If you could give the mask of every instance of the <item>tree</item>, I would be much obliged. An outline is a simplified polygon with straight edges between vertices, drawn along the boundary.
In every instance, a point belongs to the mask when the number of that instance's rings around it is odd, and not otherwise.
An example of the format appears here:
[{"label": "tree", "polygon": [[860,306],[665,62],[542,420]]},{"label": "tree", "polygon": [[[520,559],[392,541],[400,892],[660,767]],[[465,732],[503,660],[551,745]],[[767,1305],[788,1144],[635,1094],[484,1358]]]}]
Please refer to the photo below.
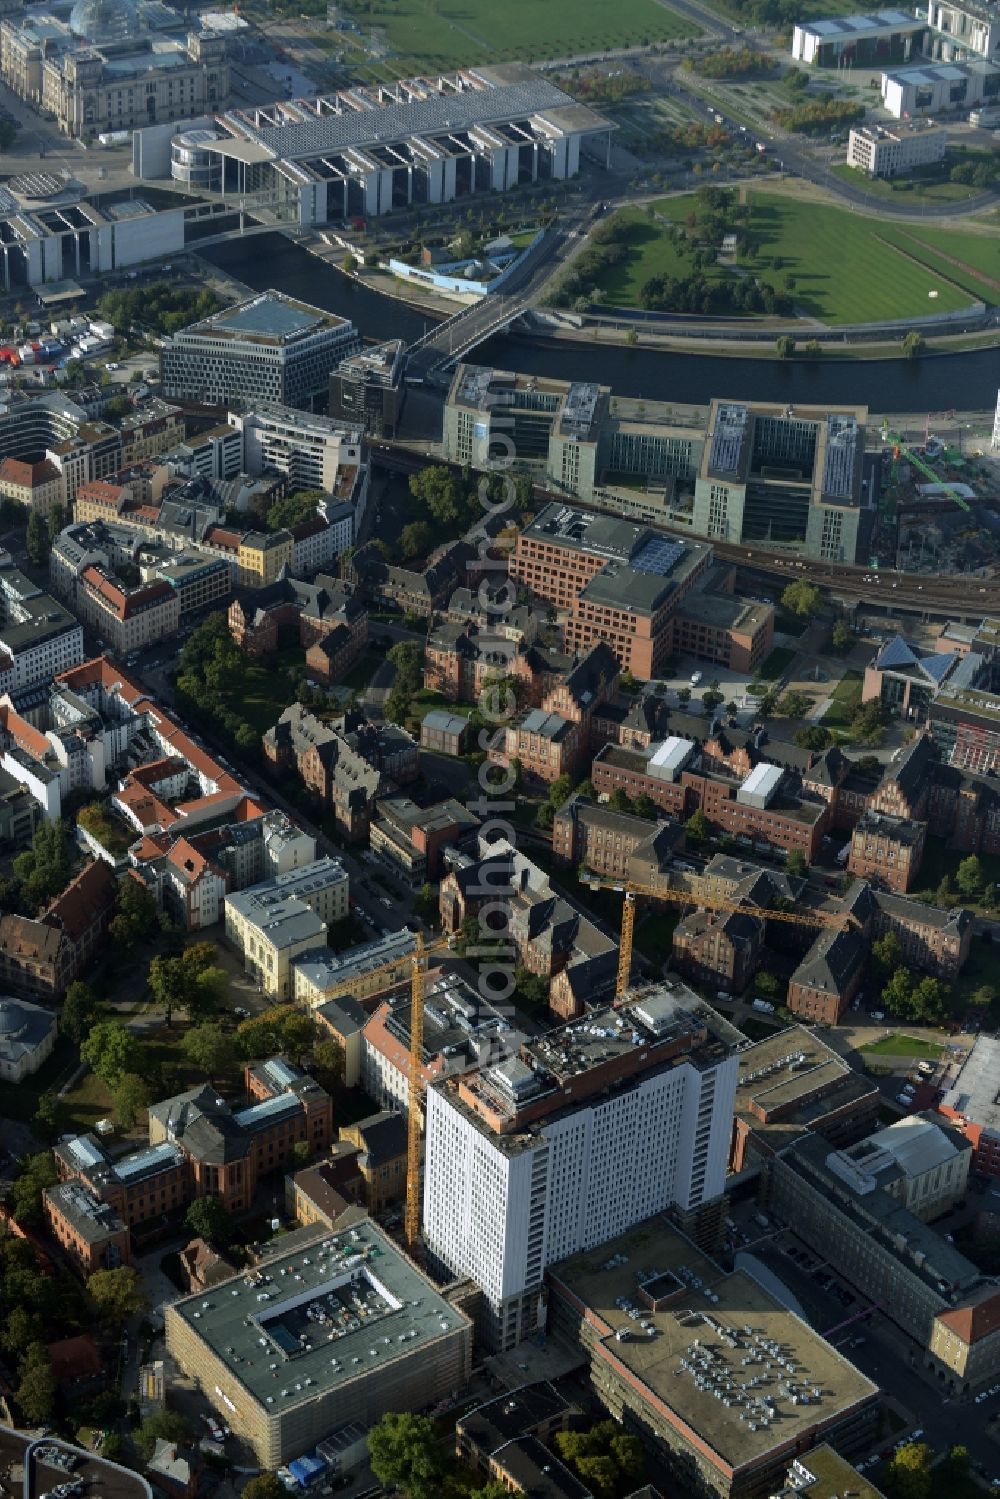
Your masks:
[{"label": "tree", "polygon": [[891,977],[883,987],[882,994],[883,1001],[892,1014],[907,1015],[910,1011],[914,986],[912,975],[909,970],[901,967],[895,970]]},{"label": "tree", "polygon": [[316,1042],[313,1048],[309,1070],[325,1090],[331,1093],[343,1086],[345,1077],[345,1057],[343,1048],[332,1036]]},{"label": "tree", "polygon": [[808,712],[811,705],[811,699],[805,694],[796,690],[788,690],[780,700],[778,707],[781,714],[788,717],[801,718]]},{"label": "tree", "polygon": [[135,1036],[118,1020],[100,1021],[92,1027],[89,1034],[80,1046],[80,1056],[100,1079],[112,1087],[123,1074],[137,1072],[139,1049]]},{"label": "tree", "polygon": [[970,899],[974,899],[981,895],[984,883],[984,873],[980,859],[975,855],[970,855],[960,862],[956,871],[955,880],[959,893]]},{"label": "tree", "polygon": [[885,712],[879,698],[874,698],[860,704],[852,716],[851,725],[851,734],[855,741],[875,747],[880,745],[885,736],[886,724]]},{"label": "tree", "polygon": [[821,608],[821,596],[819,588],[801,577],[785,587],[781,596],[781,606],[795,615],[803,617],[813,617]]},{"label": "tree", "polygon": [[135,1433],[135,1439],[144,1456],[148,1459],[154,1452],[157,1440],[161,1439],[175,1443],[183,1443],[192,1435],[192,1429],[188,1421],[182,1414],[163,1405],[153,1410],[143,1421]]},{"label": "tree", "polygon": [[60,1019],[60,1031],[78,1045],[89,1031],[100,1010],[100,1002],[91,987],[81,980],[74,980],[67,988]]},{"label": "tree", "polygon": [[621,787],[614,788],[609,797],[609,806],[613,812],[628,813],[631,809],[631,804],[628,796]]},{"label": "tree", "polygon": [[707,713],[711,714],[724,700],[724,694],[716,686],[711,686],[702,693],[702,704]]},{"label": "tree", "polygon": [[204,1196],[193,1199],[185,1214],[185,1223],[193,1233],[219,1248],[224,1248],[231,1244],[235,1236],[235,1228],[231,1215],[222,1205],[218,1198],[211,1196]]},{"label": "tree", "polygon": [[785,867],[787,873],[796,877],[805,877],[808,872],[808,864],[804,854],[801,849],[793,849],[788,854]]},{"label": "tree", "polygon": [[294,1143],[292,1151],[293,1162],[296,1169],[301,1169],[309,1165],[314,1156],[313,1148],[308,1140],[299,1140]]},{"label": "tree", "polygon": [[829,731],[817,724],[811,724],[797,731],[794,736],[794,742],[800,747],[816,751],[820,751],[827,747],[830,741]]},{"label": "tree", "polygon": [[175,1009],[184,1009],[191,1020],[214,1014],[228,997],[229,979],[224,969],[217,967],[215,949],[210,942],[197,942],[188,945],[179,956],[158,955],[150,962],[149,985],[155,999],[164,1009],[169,1027]]},{"label": "tree", "polygon": [[293,1010],[284,1014],[281,1029],[282,1045],[294,1061],[300,1061],[303,1056],[311,1050],[315,1037],[315,1023],[308,1014]]},{"label": "tree", "polygon": [[55,1093],[47,1092],[40,1095],[34,1117],[34,1125],[37,1133],[42,1139],[53,1140],[59,1135],[62,1119],[62,1112],[59,1099]]},{"label": "tree", "polygon": [[453,528],[463,509],[463,497],[458,482],[447,467],[436,466],[427,468],[409,478],[410,492],[426,509],[431,518],[443,529]]},{"label": "tree", "polygon": [[447,1471],[447,1465],[434,1423],[429,1417],[405,1412],[401,1413],[388,1412],[368,1432],[369,1461],[373,1472],[383,1486],[402,1488],[411,1499],[438,1499]]},{"label": "tree", "polygon": [[889,931],[882,937],[873,942],[871,948],[871,955],[878,972],[885,975],[893,973],[901,965],[903,954],[901,941],[895,932]]},{"label": "tree", "polygon": [[236,1033],[236,1045],[240,1056],[247,1061],[275,1053],[281,1049],[281,1015],[271,1011],[244,1021],[238,1027]]},{"label": "tree", "polygon": [[759,971],[754,980],[754,988],[759,995],[764,998],[773,998],[778,995],[780,986],[777,976],[767,969]]},{"label": "tree", "polygon": [[129,955],[139,942],[150,939],[158,929],[158,912],[154,896],[138,878],[127,875],[118,884],[115,903],[115,912],[109,925],[109,934],[114,945]]},{"label": "tree", "polygon": [[143,1078],[134,1072],[126,1072],[119,1076],[111,1086],[112,1095],[116,1117],[121,1128],[127,1131],[132,1129],[140,1112],[148,1107],[151,1100],[150,1087]]},{"label": "tree", "polygon": [[148,1301],[140,1272],[129,1266],[120,1266],[113,1269],[96,1271],[87,1280],[86,1289],[99,1323],[112,1330],[121,1330],[131,1317],[139,1315],[146,1309]]},{"label": "tree", "polygon": [[27,1423],[31,1425],[40,1425],[50,1421],[54,1412],[57,1388],[50,1355],[44,1343],[35,1342],[29,1345],[21,1365],[19,1382],[16,1393],[16,1398]]},{"label": "tree", "polygon": [[685,686],[678,689],[677,694],[678,702],[681,707],[686,706],[690,701],[692,694],[690,687]]},{"label": "tree", "polygon": [[795,339],[788,335],[781,335],[776,341],[776,350],[777,354],[780,359],[788,359],[795,353]]},{"label": "tree", "polygon": [[909,330],[902,340],[902,347],[905,357],[912,360],[918,358],[924,350],[925,344],[925,337],[917,330]]},{"label": "tree", "polygon": [[431,527],[427,522],[416,521],[410,523],[402,528],[399,539],[400,551],[405,560],[424,556],[433,544],[433,532]]},{"label": "tree", "polygon": [[646,793],[639,793],[632,799],[631,810],[634,815],[651,820],[656,819],[659,814],[656,805]]},{"label": "tree", "polygon": [[250,1479],[244,1486],[242,1492],[243,1499],[286,1499],[286,1491],[274,1472],[266,1471]]},{"label": "tree", "polygon": [[574,788],[573,778],[567,774],[563,774],[555,779],[551,784],[548,796],[548,802],[555,809],[560,808],[573,792]]},{"label": "tree", "polygon": [[701,808],[696,808],[684,824],[686,836],[691,843],[698,844],[705,842],[711,834],[711,825],[707,817]]},{"label": "tree", "polygon": [[319,506],[328,499],[326,492],[320,489],[300,490],[279,500],[268,508],[265,519],[268,530],[273,532],[295,526],[316,516]]},{"label": "tree", "polygon": [[836,619],[833,624],[831,632],[831,645],[835,651],[845,653],[854,645],[856,637],[845,619]]},{"label": "tree", "polygon": [[889,1463],[884,1482],[887,1494],[893,1499],[930,1499],[932,1480],[930,1465],[932,1454],[931,1448],[926,1443],[908,1443],[896,1451]]},{"label": "tree", "polygon": [[924,976],[913,988],[910,1003],[912,1017],[930,1023],[938,1023],[946,1017],[948,1009],[948,990],[940,980],[931,976]]},{"label": "tree", "polygon": [[54,541],[66,524],[65,510],[62,504],[55,502],[50,505],[47,518],[47,529],[49,541]]},{"label": "tree", "polygon": [[439,911],[439,900],[437,887],[426,881],[420,888],[415,899],[415,912],[423,920],[428,923],[436,921]]},{"label": "tree", "polygon": [[574,1465],[579,1476],[598,1499],[615,1499],[618,1475],[616,1465],[609,1455],[596,1455],[579,1457]]},{"label": "tree", "polygon": [[185,1056],[211,1079],[224,1070],[232,1053],[232,1039],[218,1022],[206,1022],[192,1028],[183,1039],[182,1046]]},{"label": "tree", "polygon": [[37,1227],[42,1221],[41,1194],[44,1189],[55,1185],[59,1179],[51,1152],[45,1151],[30,1156],[23,1164],[17,1177],[10,1188],[9,1199],[15,1221],[19,1226],[27,1228]]},{"label": "tree", "polygon": [[47,528],[40,512],[33,510],[29,513],[26,535],[26,552],[31,563],[37,567],[42,567],[45,563],[48,555],[49,539]]}]

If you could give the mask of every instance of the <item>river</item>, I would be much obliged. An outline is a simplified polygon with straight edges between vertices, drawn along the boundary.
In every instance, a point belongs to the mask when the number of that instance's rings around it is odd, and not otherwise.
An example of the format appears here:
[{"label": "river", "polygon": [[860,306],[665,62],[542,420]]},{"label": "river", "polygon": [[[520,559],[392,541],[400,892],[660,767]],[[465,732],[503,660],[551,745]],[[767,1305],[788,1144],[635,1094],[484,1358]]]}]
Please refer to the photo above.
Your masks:
[{"label": "river", "polygon": [[[557,348],[499,336],[474,351],[477,363],[557,378],[589,380],[609,384],[617,395],[704,405],[714,396],[821,404],[851,403],[867,405],[875,413],[987,409],[994,405],[1000,380],[1000,352],[995,348],[908,360],[853,361],[780,361],[602,347],[587,348],[574,343]],[[366,339],[418,338],[430,324],[417,310],[392,298],[359,285],[277,233],[228,242],[199,252],[205,260],[257,290],[274,288],[352,319]]]}]

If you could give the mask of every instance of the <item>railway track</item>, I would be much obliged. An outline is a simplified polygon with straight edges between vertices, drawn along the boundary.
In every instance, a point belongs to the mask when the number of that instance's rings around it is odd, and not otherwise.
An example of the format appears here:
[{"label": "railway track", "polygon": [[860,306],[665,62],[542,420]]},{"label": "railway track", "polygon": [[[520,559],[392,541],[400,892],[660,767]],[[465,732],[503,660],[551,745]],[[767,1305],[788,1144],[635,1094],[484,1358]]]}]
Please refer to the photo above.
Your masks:
[{"label": "railway track", "polygon": [[933,612],[944,610],[953,615],[979,618],[1000,611],[1000,579],[984,581],[963,574],[950,577],[906,574],[891,568],[872,569],[859,566],[794,559],[745,544],[739,545],[714,541],[713,546],[717,558],[740,566],[743,570],[790,582],[802,577],[842,597],[856,598],[888,608]]}]

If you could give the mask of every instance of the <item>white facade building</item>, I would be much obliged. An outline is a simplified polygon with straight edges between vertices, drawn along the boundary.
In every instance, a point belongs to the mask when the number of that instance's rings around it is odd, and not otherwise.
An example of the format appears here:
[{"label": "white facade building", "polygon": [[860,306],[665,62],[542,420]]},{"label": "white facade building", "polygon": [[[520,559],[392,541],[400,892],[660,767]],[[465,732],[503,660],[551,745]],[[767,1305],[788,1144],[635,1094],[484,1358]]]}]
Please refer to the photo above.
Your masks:
[{"label": "white facade building", "polygon": [[483,1291],[486,1304],[483,1334],[491,1346],[508,1349],[536,1328],[545,1267],[573,1253],[597,1246],[642,1220],[673,1205],[687,1214],[722,1194],[736,1088],[738,1035],[683,984],[662,984],[616,1009],[595,1012],[522,1048],[520,1057],[429,1087],[427,1094],[424,1205],[424,1233],[429,1250],[454,1273],[471,1277]]},{"label": "white facade building", "polygon": [[53,1012],[19,998],[1,997],[0,1002],[0,1081],[14,1085],[18,1084],[37,1071],[52,1052],[57,1034],[57,1017]]},{"label": "white facade building", "polygon": [[882,101],[886,110],[898,120],[938,114],[947,111],[966,111],[984,101],[995,102],[1000,100],[1000,68],[985,59],[965,63],[931,63],[884,72],[881,76]]},{"label": "white facade building", "polygon": [[984,58],[1000,62],[1000,9],[988,0],[975,0],[971,3],[955,3],[951,0],[928,0],[928,20],[934,34],[930,40],[935,55],[945,59],[973,53]]},{"label": "white facade building", "polygon": [[874,177],[889,177],[908,172],[919,166],[936,164],[944,159],[947,143],[947,132],[929,127],[902,125],[893,130],[877,127],[864,127],[850,130],[847,154],[847,164]]}]

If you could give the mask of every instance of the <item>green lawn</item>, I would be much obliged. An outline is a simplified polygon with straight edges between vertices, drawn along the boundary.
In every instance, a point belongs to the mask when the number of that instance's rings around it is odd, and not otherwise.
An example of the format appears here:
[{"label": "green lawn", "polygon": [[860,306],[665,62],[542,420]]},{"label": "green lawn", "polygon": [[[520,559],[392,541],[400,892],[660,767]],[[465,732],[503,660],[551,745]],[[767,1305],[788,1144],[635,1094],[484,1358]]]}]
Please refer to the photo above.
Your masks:
[{"label": "green lawn", "polygon": [[822,726],[829,729],[848,728],[861,698],[863,683],[863,673],[850,668],[837,684],[831,693],[832,700],[822,719]]},{"label": "green lawn", "polygon": [[[975,298],[1000,301],[974,272],[1000,277],[1000,236],[991,234],[892,224],[839,207],[754,189],[748,195],[751,212],[748,232],[755,247],[753,258],[741,262],[742,269],[766,278],[780,291],[788,275],[794,278],[793,296],[797,311],[831,325],[889,320],[963,309]],[[641,285],[652,275],[689,275],[691,259],[668,240],[664,220],[681,223],[695,207],[694,195],[684,194],[654,203],[658,220],[634,210],[635,234],[623,262],[610,268],[598,283],[608,302],[636,306]],[[962,261],[968,269],[947,265],[935,252],[944,251]],[[705,274],[718,279],[734,272],[714,264]],[[925,261],[917,265],[900,251]]]},{"label": "green lawn", "polygon": [[796,654],[796,650],[786,647],[776,647],[771,652],[761,668],[759,674],[764,681],[773,682],[779,679],[794,659]]},{"label": "green lawn", "polygon": [[[926,840],[923,858],[918,876],[918,887],[911,893],[920,898],[933,899],[940,883],[946,875],[954,879],[958,866],[966,856],[962,852],[948,848],[942,839],[930,835]],[[1000,855],[980,854],[978,858],[986,883],[1000,883]],[[975,907],[977,903],[960,896],[954,896],[955,902]]]},{"label": "green lawn", "polygon": [[843,163],[832,168],[833,174],[875,198],[891,199],[904,204],[940,203],[961,201],[981,194],[982,190],[949,180],[936,169],[915,172],[908,177],[891,179],[872,178],[865,172]]},{"label": "green lawn", "polygon": [[499,8],[489,0],[382,0],[371,0],[356,17],[366,31],[370,27],[385,29],[390,52],[378,72],[403,76],[431,69],[453,69],[478,63],[516,61],[534,62],[566,54],[568,37],[572,37],[572,51],[581,53],[694,35],[699,29],[655,0],[622,0],[610,12],[601,0],[508,0]]},{"label": "green lawn", "polygon": [[920,1039],[901,1033],[892,1033],[876,1042],[862,1044],[860,1051],[866,1054],[934,1059],[940,1056],[944,1049],[942,1045]]}]

